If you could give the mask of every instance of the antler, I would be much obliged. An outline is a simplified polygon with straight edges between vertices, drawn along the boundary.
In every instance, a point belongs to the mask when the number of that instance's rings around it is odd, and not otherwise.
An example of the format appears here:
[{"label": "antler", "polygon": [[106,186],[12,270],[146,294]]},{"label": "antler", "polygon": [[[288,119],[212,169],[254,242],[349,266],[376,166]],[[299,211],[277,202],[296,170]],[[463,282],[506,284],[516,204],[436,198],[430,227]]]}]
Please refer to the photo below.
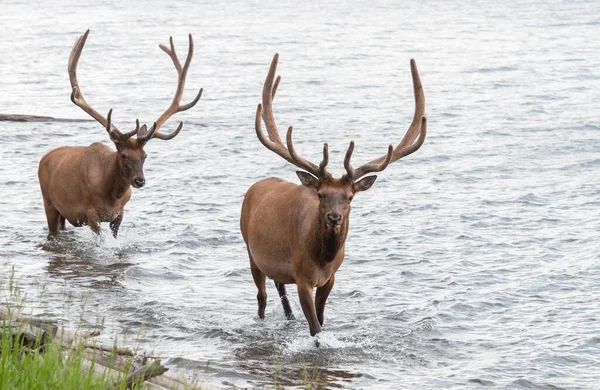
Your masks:
[{"label": "antler", "polygon": [[352,168],[350,161],[354,148],[354,141],[351,142],[345,157],[344,164],[347,172],[346,176],[352,180],[356,180],[369,173],[378,172],[382,171],[390,164],[418,150],[425,140],[427,127],[427,120],[425,112],[425,98],[415,59],[410,60],[415,99],[415,111],[413,121],[399,145],[395,148],[390,144],[387,155],[382,156],[361,166],[356,170]]},{"label": "antler", "polygon": [[[111,122],[110,117],[113,109],[110,110],[108,120],[89,105],[85,99],[79,86],[77,78],[77,68],[78,62],[90,31],[89,28],[85,33],[77,38],[71,51],[68,63],[68,72],[72,89],[71,98],[72,102],[78,106],[84,111],[104,126],[112,139],[124,141],[128,139],[139,132],[140,128],[138,119],[136,121],[136,128],[133,130],[124,134],[115,127]],[[141,129],[145,129],[144,125]]]},{"label": "antler", "polygon": [[[326,169],[329,157],[328,150],[328,144],[325,143],[323,149],[323,159],[319,166],[303,158],[296,153],[292,139],[293,126],[289,126],[286,136],[286,141],[287,147],[282,143],[273,114],[272,102],[277,90],[280,80],[279,75],[275,80],[275,76],[279,55],[276,53],[273,58],[270,68],[264,83],[262,97],[262,105],[258,104],[256,114],[255,125],[256,133],[260,141],[265,147],[274,152],[292,164],[312,174],[318,178],[325,178],[331,175]],[[261,119],[264,120],[268,135],[268,139],[263,133]]]},{"label": "antler", "polygon": [[189,46],[187,58],[183,66],[183,68],[177,56],[174,45],[173,38],[170,36],[170,49],[162,44],[158,46],[170,56],[178,73],[178,81],[176,93],[171,104],[167,109],[157,120],[147,132],[141,132],[138,136],[139,142],[145,143],[151,139],[156,138],[164,140],[168,140],[174,138],[181,130],[183,126],[183,122],[181,122],[175,131],[168,134],[158,132],[158,129],[173,115],[178,112],[184,111],[194,107],[201,97],[203,91],[202,87],[192,102],[182,105],[180,104],[184,89],[186,76],[193,56],[194,48],[193,39],[191,34],[189,34]]}]

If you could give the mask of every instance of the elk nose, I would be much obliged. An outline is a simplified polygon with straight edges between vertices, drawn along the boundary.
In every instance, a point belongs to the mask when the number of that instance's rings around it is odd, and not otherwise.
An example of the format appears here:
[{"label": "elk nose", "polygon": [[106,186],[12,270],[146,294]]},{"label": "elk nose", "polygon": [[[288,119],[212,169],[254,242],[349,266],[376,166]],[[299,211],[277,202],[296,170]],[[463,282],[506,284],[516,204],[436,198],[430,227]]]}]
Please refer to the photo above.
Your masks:
[{"label": "elk nose", "polygon": [[137,178],[134,180],[135,186],[136,188],[140,188],[144,186],[145,184],[145,179],[141,178]]},{"label": "elk nose", "polygon": [[337,213],[328,213],[327,216],[328,222],[333,225],[337,225],[341,223],[341,215]]}]

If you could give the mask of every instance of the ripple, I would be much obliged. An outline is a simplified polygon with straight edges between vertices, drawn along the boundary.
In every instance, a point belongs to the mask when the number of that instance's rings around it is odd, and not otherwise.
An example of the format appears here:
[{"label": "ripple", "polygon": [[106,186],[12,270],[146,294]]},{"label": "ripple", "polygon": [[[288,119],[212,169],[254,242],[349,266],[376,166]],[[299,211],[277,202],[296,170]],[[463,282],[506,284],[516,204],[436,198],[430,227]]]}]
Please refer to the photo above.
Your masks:
[{"label": "ripple", "polygon": [[[305,387],[309,382],[328,388],[368,388],[461,389],[466,387],[535,388],[597,388],[599,306],[594,300],[600,292],[597,248],[600,151],[597,87],[600,52],[590,30],[598,25],[599,3],[591,1],[546,3],[534,0],[513,7],[498,3],[473,8],[462,2],[408,4],[400,13],[397,5],[359,1],[352,4],[283,1],[265,8],[243,0],[212,7],[203,2],[153,3],[151,7],[116,6],[108,0],[77,6],[60,0],[32,10],[25,2],[6,2],[2,28],[13,38],[3,41],[0,75],[2,111],[82,119],[89,117],[69,101],[64,65],[81,19],[96,24],[80,63],[80,81],[89,100],[100,113],[114,106],[121,124],[151,123],[170,103],[175,82],[172,66],[156,46],[172,34],[178,46],[192,32],[197,46],[183,98],[201,86],[206,93],[194,108],[178,114],[164,126],[172,129],[180,119],[185,125],[176,139],[148,142],[145,172],[149,185],[132,193],[118,239],[113,239],[105,223],[100,238],[85,228],[68,227],[56,240],[49,240],[37,176],[37,162],[50,149],[64,145],[88,145],[96,140],[111,145],[105,131],[97,122],[57,123],[6,123],[0,151],[0,286],[14,273],[35,315],[59,319],[68,326],[98,326],[106,340],[114,334],[143,349],[155,350],[171,367],[195,376],[207,387],[266,388],[277,382],[283,387]],[[341,176],[347,143],[354,138],[356,164],[374,159],[389,142],[397,146],[412,120],[413,100],[409,59],[416,58],[426,96],[430,130],[422,149],[381,171],[373,188],[355,199],[343,263],[325,309],[325,321],[318,348],[310,335],[294,285],[287,288],[296,320],[287,322],[274,284],[268,280],[266,319],[257,319],[256,291],[238,224],[242,197],[253,182],[270,175],[297,182],[294,167],[259,144],[252,125],[271,54],[281,53],[278,71],[283,77],[274,107],[280,130],[294,124],[299,153],[311,161],[320,161],[321,144],[329,142],[331,172]],[[83,306],[91,308],[83,319],[78,310]],[[131,19],[147,21],[131,28]],[[190,15],[202,15],[202,26]]]}]

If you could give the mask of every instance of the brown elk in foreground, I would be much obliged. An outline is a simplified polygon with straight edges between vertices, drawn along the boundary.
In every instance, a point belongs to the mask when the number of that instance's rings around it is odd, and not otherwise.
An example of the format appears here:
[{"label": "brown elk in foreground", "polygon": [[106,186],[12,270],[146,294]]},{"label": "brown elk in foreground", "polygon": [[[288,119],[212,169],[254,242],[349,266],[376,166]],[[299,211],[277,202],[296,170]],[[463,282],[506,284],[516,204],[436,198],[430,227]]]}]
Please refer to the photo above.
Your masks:
[{"label": "brown elk in foreground", "polygon": [[[280,79],[275,77],[278,57],[275,53],[263,87],[262,104],[258,105],[255,122],[256,134],[263,145],[303,171],[296,171],[302,185],[298,185],[276,178],[264,179],[251,186],[245,196],[242,207],[240,226],[250,259],[251,272],[258,291],[258,317],[264,318],[266,303],[266,276],[273,280],[281,298],[286,318],[294,318],[286,293],[285,284],[296,284],[301,306],[313,336],[321,331],[324,319],[324,309],[327,298],[334,284],[336,272],[343,262],[349,223],[350,205],[355,193],[369,189],[376,180],[376,175],[364,176],[370,173],[383,171],[389,164],[418,150],[424,142],[427,124],[424,94],[415,61],[410,61],[415,97],[415,111],[412,123],[399,145],[395,149],[391,144],[386,154],[356,169],[350,163],[355,143],[351,141],[344,160],[346,172],[340,179],[333,178],[326,168],[328,161],[328,143],[324,144],[322,161],[318,166],[298,155],[292,141],[292,125],[288,129],[286,139],[287,149],[281,140],[274,117],[272,104]],[[268,139],[262,132],[261,117],[267,127]],[[316,286],[316,296],[313,301],[313,290]]]},{"label": "brown elk in foreground", "polygon": [[119,131],[111,122],[112,109],[106,118],[91,107],[84,98],[78,83],[76,71],[79,58],[89,33],[88,29],[74,44],[69,58],[68,71],[72,90],[71,101],[104,126],[117,150],[115,151],[102,143],[96,142],[87,147],[60,147],[49,152],[41,159],[38,173],[49,231],[52,236],[65,227],[65,219],[75,226],[89,225],[96,234],[100,232],[100,222],[110,222],[110,228],[115,238],[123,218],[124,207],[131,197],[131,187],[140,188],[145,184],[143,165],[146,158],[144,147],[147,142],[154,138],[169,140],[175,137],[183,127],[182,121],[174,132],[167,134],[159,133],[159,128],[175,113],[190,109],[198,102],[202,93],[202,88],[193,101],[184,105],[180,105],[184,89],[186,75],[193,56],[193,39],[189,34],[189,48],[186,61],[182,66],[176,54],[172,37],[170,39],[170,48],[160,44],[160,48],[170,56],[178,73],[178,83],[176,93],[170,106],[156,121],[150,129],[136,121],[136,128],[126,133]]}]

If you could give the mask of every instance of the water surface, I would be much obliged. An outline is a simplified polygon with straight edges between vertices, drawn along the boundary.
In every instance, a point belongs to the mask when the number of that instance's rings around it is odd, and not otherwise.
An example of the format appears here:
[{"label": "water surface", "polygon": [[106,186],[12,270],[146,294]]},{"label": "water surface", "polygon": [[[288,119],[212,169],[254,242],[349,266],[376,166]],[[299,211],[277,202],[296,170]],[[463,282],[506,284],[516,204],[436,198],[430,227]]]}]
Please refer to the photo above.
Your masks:
[{"label": "water surface", "polygon": [[[162,357],[172,370],[181,370],[212,386],[255,388],[318,382],[328,387],[434,389],[493,387],[595,389],[599,380],[600,259],[598,254],[600,174],[600,3],[593,1],[529,1],[492,5],[481,2],[357,2],[353,3],[231,2],[98,1],[88,5],[65,1],[33,6],[31,2],[15,1],[2,5],[3,22],[0,26],[0,112],[86,119],[86,114],[71,103],[66,61],[76,36],[92,29],[79,64],[79,81],[89,103],[103,114],[114,108],[113,121],[122,130],[133,128],[136,118],[150,124],[167,108],[175,90],[177,76],[170,60],[157,46],[173,35],[178,52],[184,55],[189,32],[197,44],[183,100],[191,100],[200,86],[205,92],[196,107],[166,123],[163,131],[172,131],[180,120],[186,121],[180,136],[170,141],[152,140],[147,146],[146,187],[134,191],[117,241],[111,238],[106,223],[100,241],[88,229],[71,227],[56,241],[49,241],[37,178],[38,160],[53,147],[110,141],[98,123],[3,123],[0,153],[0,279],[6,282],[12,266],[34,313],[59,320],[67,326],[101,327],[105,340],[115,336]],[[318,161],[322,142],[330,142],[330,169],[338,176],[343,173],[343,156],[351,138],[358,144],[353,160],[358,164],[384,154],[389,143],[398,143],[412,120],[413,104],[409,59],[415,57],[421,73],[429,119],[428,137],[422,149],[382,172],[372,189],[355,197],[345,259],[328,302],[320,349],[311,340],[294,288],[288,288],[297,320],[286,322],[274,288],[269,284],[266,320],[256,317],[256,292],[238,225],[241,204],[246,188],[259,179],[275,175],[297,183],[293,167],[258,143],[254,130],[254,114],[273,53],[279,52],[282,80],[274,107],[280,130],[293,123],[297,149],[307,158]]]}]

